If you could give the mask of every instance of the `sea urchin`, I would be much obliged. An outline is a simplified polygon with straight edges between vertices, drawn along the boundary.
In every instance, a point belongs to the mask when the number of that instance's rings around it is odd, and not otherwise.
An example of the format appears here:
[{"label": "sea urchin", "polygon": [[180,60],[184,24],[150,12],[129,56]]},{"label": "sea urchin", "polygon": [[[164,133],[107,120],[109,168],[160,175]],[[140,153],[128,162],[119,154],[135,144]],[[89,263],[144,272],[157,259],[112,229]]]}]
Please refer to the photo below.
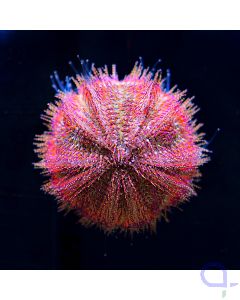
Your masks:
[{"label": "sea urchin", "polygon": [[[96,69],[93,64],[90,69],[86,60],[83,64],[83,74],[77,74],[75,78],[66,77],[66,84],[60,81],[57,72],[53,78],[53,86],[57,91],[55,104],[50,103],[43,118],[46,122],[48,130],[41,135],[36,135],[37,154],[41,160],[34,165],[42,169],[49,179],[43,186],[44,190],[57,197],[61,209],[69,210],[73,209],[79,214],[80,222],[86,225],[94,224],[108,232],[118,229],[126,231],[140,230],[145,228],[154,229],[157,221],[161,216],[165,216],[168,209],[185,201],[195,194],[195,179],[200,176],[199,167],[208,160],[203,133],[197,132],[201,125],[196,123],[193,116],[198,109],[192,103],[192,99],[185,97],[186,91],[181,92],[175,88],[169,89],[170,72],[163,80],[160,71],[144,69],[142,62],[137,62],[130,74],[123,79],[119,81],[114,64],[110,75],[107,67]],[[73,89],[71,82],[75,85]]]}]

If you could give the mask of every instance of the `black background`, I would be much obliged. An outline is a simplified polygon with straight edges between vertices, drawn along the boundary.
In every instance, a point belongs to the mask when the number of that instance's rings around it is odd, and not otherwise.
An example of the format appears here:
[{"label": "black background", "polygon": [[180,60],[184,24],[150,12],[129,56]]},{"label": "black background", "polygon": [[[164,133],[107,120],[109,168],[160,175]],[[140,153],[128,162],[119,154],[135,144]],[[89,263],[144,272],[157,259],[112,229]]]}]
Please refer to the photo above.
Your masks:
[{"label": "black background", "polygon": [[[55,31],[1,31],[0,36],[0,152],[0,269],[201,269],[206,263],[219,262],[229,269],[240,269],[240,210],[239,179],[240,161],[239,157],[240,105],[239,91],[240,79],[240,31]],[[94,228],[86,229],[77,223],[77,217],[73,214],[58,213],[55,199],[41,191],[40,187],[44,180],[39,171],[33,169],[32,163],[38,159],[33,151],[33,135],[42,133],[45,129],[40,119],[40,115],[54,96],[49,77],[53,70],[57,69],[62,77],[73,74],[68,64],[69,59],[77,62],[76,54],[83,58],[88,58],[98,66],[116,64],[120,78],[130,71],[138,57],[142,56],[146,66],[152,66],[158,58],[162,58],[161,69],[171,68],[172,84],[177,84],[180,89],[188,89],[189,96],[196,95],[195,103],[202,109],[197,115],[198,120],[203,123],[208,141],[219,126],[221,131],[209,147],[212,151],[210,163],[202,167],[203,176],[200,184],[201,188],[197,197],[193,197],[189,203],[182,205],[183,212],[173,209],[169,216],[170,222],[161,221],[158,225],[157,234],[142,234],[131,237],[120,235],[106,236],[100,231]]]}]

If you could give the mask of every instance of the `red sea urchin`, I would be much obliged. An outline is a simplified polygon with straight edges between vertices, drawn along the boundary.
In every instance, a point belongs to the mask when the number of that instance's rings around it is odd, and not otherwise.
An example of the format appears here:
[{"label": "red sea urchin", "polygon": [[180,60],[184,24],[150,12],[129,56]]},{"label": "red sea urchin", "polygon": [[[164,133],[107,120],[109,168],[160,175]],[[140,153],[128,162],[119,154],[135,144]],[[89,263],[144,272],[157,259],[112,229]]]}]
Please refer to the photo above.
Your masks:
[{"label": "red sea urchin", "polygon": [[173,88],[169,89],[170,72],[164,80],[159,71],[144,69],[141,61],[136,63],[131,73],[122,80],[118,79],[115,65],[112,66],[112,75],[109,74],[107,67],[96,69],[93,64],[90,69],[86,60],[82,64],[84,73],[70,80],[76,85],[73,89],[68,76],[65,83],[60,81],[57,72],[53,78],[53,86],[57,91],[57,100],[54,104],[50,103],[43,118],[47,123],[48,131],[36,136],[37,153],[41,160],[35,166],[42,169],[49,179],[42,189],[57,197],[61,209],[69,210],[73,209],[79,213],[81,223],[85,225],[96,225],[109,233],[117,229],[128,231],[137,231],[145,228],[154,229],[157,221],[161,216],[165,216],[168,209],[185,201],[195,194],[195,187],[194,180],[200,176],[198,168],[208,160],[202,133],[196,133],[201,126],[192,119],[197,109],[192,103],[192,99],[185,98],[186,91],[182,92]]}]

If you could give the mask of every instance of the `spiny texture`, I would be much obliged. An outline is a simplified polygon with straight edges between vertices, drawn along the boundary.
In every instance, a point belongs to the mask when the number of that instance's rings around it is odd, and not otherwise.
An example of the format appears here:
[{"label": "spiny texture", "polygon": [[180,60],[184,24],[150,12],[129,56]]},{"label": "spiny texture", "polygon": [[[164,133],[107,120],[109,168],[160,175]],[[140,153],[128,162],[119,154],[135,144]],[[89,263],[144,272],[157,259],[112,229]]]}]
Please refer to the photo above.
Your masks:
[{"label": "spiny texture", "polygon": [[37,152],[41,160],[35,166],[43,169],[45,174],[49,177],[43,188],[47,192],[56,196],[62,209],[69,210],[73,209],[78,212],[82,224],[89,225],[95,224],[107,232],[111,232],[117,229],[125,231],[137,231],[143,229],[155,229],[157,219],[165,215],[169,208],[185,201],[195,194],[195,187],[194,180],[200,176],[198,167],[208,160],[202,133],[196,133],[201,126],[192,118],[197,109],[192,103],[192,99],[185,98],[186,92],[175,91],[175,87],[169,91],[159,72],[155,73],[143,68],[142,63],[136,63],[131,73],[122,80],[118,80],[114,64],[111,76],[106,68],[97,70],[93,65],[90,72],[86,75],[77,75],[74,81],[76,88],[72,88],[67,80],[67,86],[57,93],[58,100],[53,104],[49,104],[43,119],[47,122],[48,131],[36,136]]}]

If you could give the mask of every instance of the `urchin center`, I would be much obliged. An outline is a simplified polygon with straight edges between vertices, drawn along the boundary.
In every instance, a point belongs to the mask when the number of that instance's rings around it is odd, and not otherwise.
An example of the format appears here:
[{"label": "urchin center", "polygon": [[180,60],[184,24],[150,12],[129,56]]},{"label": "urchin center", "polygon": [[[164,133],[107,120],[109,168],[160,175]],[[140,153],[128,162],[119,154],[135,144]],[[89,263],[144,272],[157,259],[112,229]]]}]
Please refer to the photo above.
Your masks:
[{"label": "urchin center", "polygon": [[125,168],[130,166],[134,160],[133,156],[130,150],[127,146],[123,145],[121,146],[116,146],[112,154],[112,155],[111,159],[113,164],[118,168]]}]

